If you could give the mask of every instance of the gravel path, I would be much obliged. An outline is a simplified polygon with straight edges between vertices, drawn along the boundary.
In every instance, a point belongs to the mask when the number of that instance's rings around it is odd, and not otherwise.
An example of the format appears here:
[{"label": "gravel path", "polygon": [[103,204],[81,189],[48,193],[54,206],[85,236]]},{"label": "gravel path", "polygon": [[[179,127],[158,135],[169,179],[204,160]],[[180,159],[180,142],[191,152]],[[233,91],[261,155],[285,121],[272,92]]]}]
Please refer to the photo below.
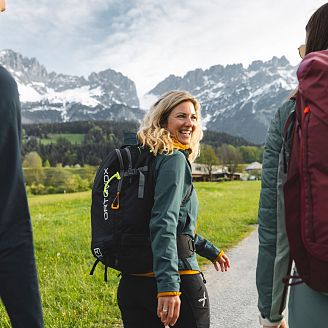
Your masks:
[{"label": "gravel path", "polygon": [[242,241],[234,248],[227,252],[231,262],[231,267],[228,272],[216,272],[212,265],[206,269],[204,273],[207,281],[207,287],[210,299],[211,313],[211,328],[224,327],[234,328],[245,327],[255,328],[259,326],[257,304],[257,294],[255,282],[255,271],[257,258],[258,242],[257,228],[249,236]]}]

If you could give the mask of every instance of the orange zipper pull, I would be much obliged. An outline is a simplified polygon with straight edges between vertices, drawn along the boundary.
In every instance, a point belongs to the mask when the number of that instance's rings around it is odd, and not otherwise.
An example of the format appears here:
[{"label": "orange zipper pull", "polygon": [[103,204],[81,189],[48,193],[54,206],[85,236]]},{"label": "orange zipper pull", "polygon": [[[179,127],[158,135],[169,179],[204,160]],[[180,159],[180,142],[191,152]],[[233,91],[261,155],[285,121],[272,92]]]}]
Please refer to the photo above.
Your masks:
[{"label": "orange zipper pull", "polygon": [[[119,209],[120,205],[119,202],[119,198],[120,192],[117,192],[116,196],[111,205],[111,209],[115,210]],[[115,203],[116,201],[116,205]]]}]

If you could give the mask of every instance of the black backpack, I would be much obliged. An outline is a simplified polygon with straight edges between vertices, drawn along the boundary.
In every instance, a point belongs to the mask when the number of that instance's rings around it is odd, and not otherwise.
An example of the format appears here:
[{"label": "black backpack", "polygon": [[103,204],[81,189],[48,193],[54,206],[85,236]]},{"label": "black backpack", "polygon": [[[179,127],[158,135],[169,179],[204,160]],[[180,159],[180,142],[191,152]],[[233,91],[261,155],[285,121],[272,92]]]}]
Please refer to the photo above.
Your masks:
[{"label": "black backpack", "polygon": [[100,260],[105,266],[105,281],[107,274],[107,266],[126,273],[152,272],[152,254],[149,235],[149,221],[153,204],[154,186],[153,168],[154,158],[149,149],[136,145],[132,145],[111,151],[101,164],[96,174],[92,190],[91,220],[92,234],[91,249],[93,254],[97,259],[90,273],[91,275]]},{"label": "black backpack", "polygon": [[[101,164],[96,174],[92,190],[91,221],[92,235],[91,250],[96,259],[90,274],[92,275],[98,263],[102,262],[106,268],[104,278],[107,282],[107,267],[112,268],[124,273],[144,273],[153,271],[153,263],[149,229],[149,222],[154,201],[155,171],[153,166],[155,158],[148,148],[137,145],[132,145],[112,150]],[[189,235],[177,234],[177,245],[178,255],[183,261],[195,252],[194,241]],[[183,203],[189,200],[193,189],[192,185],[184,198]]]}]

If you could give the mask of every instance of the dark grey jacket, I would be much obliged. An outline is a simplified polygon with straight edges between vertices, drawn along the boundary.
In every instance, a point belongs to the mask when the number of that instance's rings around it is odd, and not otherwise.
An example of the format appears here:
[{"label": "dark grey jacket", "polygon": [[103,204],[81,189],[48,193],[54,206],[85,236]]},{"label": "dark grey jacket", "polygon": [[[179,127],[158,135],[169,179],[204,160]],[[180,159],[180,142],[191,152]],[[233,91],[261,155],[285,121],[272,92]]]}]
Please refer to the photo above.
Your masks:
[{"label": "dark grey jacket", "polygon": [[36,328],[43,327],[43,323],[34,254],[31,225],[21,164],[21,149],[20,145],[21,133],[21,122],[19,97],[16,83],[9,73],[0,65],[0,294],[14,328]]}]

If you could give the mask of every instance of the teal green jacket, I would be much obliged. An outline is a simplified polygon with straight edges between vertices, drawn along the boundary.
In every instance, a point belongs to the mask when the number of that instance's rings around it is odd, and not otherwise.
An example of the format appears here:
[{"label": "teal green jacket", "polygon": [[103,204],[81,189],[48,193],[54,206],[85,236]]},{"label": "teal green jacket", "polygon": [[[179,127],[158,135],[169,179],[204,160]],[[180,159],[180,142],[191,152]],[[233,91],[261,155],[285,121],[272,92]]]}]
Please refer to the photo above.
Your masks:
[{"label": "teal green jacket", "polygon": [[198,200],[194,188],[189,199],[187,195],[189,194],[192,187],[192,175],[190,165],[187,160],[187,153],[180,151],[174,151],[173,155],[167,155],[161,154],[156,157],[155,162],[155,177],[156,181],[155,185],[154,202],[150,222],[150,233],[153,255],[154,271],[157,283],[158,292],[172,292],[179,291],[180,287],[180,281],[179,270],[199,270],[199,268],[195,254],[188,258],[187,257],[188,265],[179,259],[177,253],[177,234],[185,234],[194,238],[195,242],[196,253],[212,261],[216,259],[221,251],[208,241],[195,234],[198,210]]},{"label": "teal green jacket", "polygon": [[288,117],[295,108],[295,100],[289,100],[278,110],[271,123],[266,139],[263,157],[262,174],[262,186],[260,196],[258,216],[259,230],[259,246],[258,259],[256,273],[256,281],[258,292],[258,307],[262,317],[268,321],[263,321],[262,324],[276,323],[280,322],[283,317],[281,312],[285,306],[285,301],[283,298],[284,285],[282,281],[284,277],[288,274],[289,254],[289,248],[285,225],[284,204],[283,186],[287,177],[287,173],[284,169],[284,143],[288,162],[288,140],[284,140],[284,127]]}]

